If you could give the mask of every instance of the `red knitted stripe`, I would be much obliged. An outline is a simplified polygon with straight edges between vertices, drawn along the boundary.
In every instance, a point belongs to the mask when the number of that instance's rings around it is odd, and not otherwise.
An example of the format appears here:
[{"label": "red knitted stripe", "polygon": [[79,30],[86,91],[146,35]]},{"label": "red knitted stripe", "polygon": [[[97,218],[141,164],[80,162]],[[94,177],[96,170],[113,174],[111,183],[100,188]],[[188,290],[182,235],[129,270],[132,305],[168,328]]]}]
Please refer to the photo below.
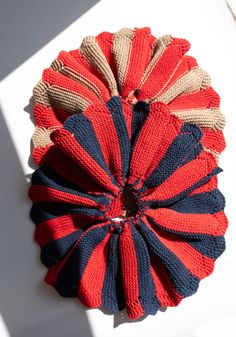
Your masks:
[{"label": "red knitted stripe", "polygon": [[112,233],[108,233],[100,244],[98,244],[91,255],[89,260],[85,269],[79,285],[78,291],[78,295],[81,300],[86,306],[90,307],[98,307],[102,304],[102,300],[101,296],[104,280],[106,269],[106,262],[108,250],[108,241]]},{"label": "red knitted stripe", "polygon": [[116,194],[119,190],[119,188],[113,184],[111,178],[107,174],[101,167],[84,149],[75,139],[70,132],[64,129],[59,129],[54,131],[51,135],[51,137],[55,145],[59,147],[64,152],[76,162],[92,176],[98,183],[102,185],[108,190],[112,191]]},{"label": "red knitted stripe", "polygon": [[218,177],[215,175],[216,176],[212,176],[207,183],[206,183],[192,191],[189,195],[193,195],[195,194],[202,193],[206,192],[211,191],[217,188],[218,181]]},{"label": "red knitted stripe", "polygon": [[196,276],[200,279],[204,278],[211,274],[214,268],[214,260],[201,254],[187,243],[177,239],[179,237],[174,238],[174,236],[169,236],[164,237],[158,234],[156,234],[159,240],[171,251],[175,254],[192,274]]},{"label": "red knitted stripe", "polygon": [[109,92],[104,84],[93,74],[82,64],[78,62],[74,59],[70,53],[63,51],[61,51],[58,56],[57,59],[61,61],[62,62],[64,66],[68,67],[74,74],[78,75],[83,78],[87,81],[98,90],[101,96],[105,102],[109,100],[110,96]]},{"label": "red knitted stripe", "polygon": [[225,149],[226,144],[223,132],[215,130],[208,128],[202,128],[203,134],[203,136],[201,140],[204,147],[208,149],[210,149],[216,151],[220,153]]},{"label": "red knitted stripe", "polygon": [[96,40],[106,59],[112,71],[116,78],[116,66],[113,55],[113,40],[114,34],[109,32],[103,32],[96,36]]},{"label": "red knitted stripe", "polygon": [[139,296],[138,273],[138,265],[137,260],[136,253],[132,237],[131,229],[129,223],[126,223],[123,228],[123,232],[120,234],[119,243],[119,248],[121,261],[122,275],[123,285],[127,308],[128,315],[132,318],[135,319],[142,315],[144,311],[141,304],[139,300]]},{"label": "red knitted stripe", "polygon": [[77,185],[82,188],[89,193],[103,193],[107,190],[100,184],[95,184],[93,179],[86,170],[85,170],[80,166],[78,166],[76,162],[69,157],[59,149],[54,146],[47,152],[44,161],[50,165],[57,173],[69,181]]},{"label": "red knitted stripe", "polygon": [[176,306],[181,302],[182,298],[175,289],[164,267],[150,251],[150,269],[152,276],[156,289],[156,295],[162,307],[172,306]]},{"label": "red knitted stripe", "polygon": [[37,225],[35,230],[34,237],[35,241],[41,246],[44,246],[55,240],[59,239],[63,237],[72,233],[80,228],[80,216],[78,215],[65,215],[45,221]]},{"label": "red knitted stripe", "polygon": [[219,96],[212,87],[209,87],[205,88],[201,88],[200,90],[180,95],[173,99],[168,105],[171,111],[177,110],[194,109],[203,109],[212,107],[215,108],[219,107],[220,101]]},{"label": "red knitted stripe", "polygon": [[32,152],[32,156],[34,160],[34,161],[37,165],[41,165],[44,159],[44,157],[47,153],[47,152],[52,146],[51,144],[43,147],[34,147],[33,151]]},{"label": "red knitted stripe", "polygon": [[178,79],[185,75],[191,70],[197,67],[197,64],[196,59],[188,55],[185,55],[179,62],[175,70],[174,68],[173,72],[165,85],[163,90],[160,92],[162,93],[166,92]]},{"label": "red knitted stripe", "polygon": [[[168,45],[161,56],[146,81],[141,88],[139,99],[143,99],[145,97],[141,96],[141,92],[146,98],[155,96],[163,87],[170,77],[177,66],[179,62],[183,56],[188,50],[191,47],[187,40],[175,38],[172,41],[170,45]],[[156,79],[157,78],[160,80],[156,81]]]},{"label": "red knitted stripe", "polygon": [[146,172],[142,178],[139,184],[137,184],[137,189],[142,187],[143,182],[151,175],[158,165],[176,136],[180,133],[180,129],[183,124],[181,121],[176,118],[172,116],[170,118],[170,122],[167,129],[165,134],[161,141],[161,145],[156,152],[155,155]]},{"label": "red knitted stripe", "polygon": [[[133,184],[136,180],[144,175],[152,162],[157,152],[158,147],[162,140],[164,136],[168,130],[169,112],[168,108],[161,103],[153,103],[150,108],[149,114],[143,126],[137,141],[133,150],[131,159],[130,166],[129,184]],[[148,152],[148,156],[146,155]]]},{"label": "red knitted stripe", "polygon": [[142,200],[146,201],[151,200],[160,200],[158,201],[169,199],[183,192],[204,178],[209,174],[210,174],[213,169],[217,167],[217,165],[214,157],[209,155],[209,153],[201,152],[199,156],[195,159],[184,165],[179,168],[159,186],[142,198]]},{"label": "red knitted stripe", "polygon": [[56,111],[51,107],[47,107],[41,104],[36,103],[34,107],[34,116],[36,123],[37,126],[39,127],[43,127],[47,128],[57,126],[61,126],[61,125],[63,121],[60,121],[60,120],[56,114]]},{"label": "red knitted stripe", "polygon": [[79,49],[74,50],[70,51],[69,50],[69,54],[82,66],[86,68],[89,72],[95,76],[107,87],[107,84],[100,72],[99,72],[93,67],[89,63],[84,57],[81,53]]},{"label": "red knitted stripe", "polygon": [[207,234],[217,236],[224,235],[227,228],[228,224],[227,220],[224,214],[224,212],[220,212],[212,214],[191,214],[179,213],[173,210],[165,208],[159,208],[158,210],[148,209],[144,210],[146,215],[152,217],[159,226],[164,229],[169,230],[186,233],[194,233]]},{"label": "red knitted stripe", "polygon": [[[147,63],[147,58],[149,58],[151,50],[149,42],[150,28],[145,27],[145,28],[135,30],[134,36],[132,39],[132,45],[128,67],[125,79],[123,85],[122,89],[122,93],[123,97],[127,97],[131,91],[138,87],[140,82]],[[140,48],[142,51],[141,53],[139,52]]]},{"label": "red knitted stripe", "polygon": [[91,104],[92,102],[96,104],[96,103],[99,104],[100,102],[99,98],[90,90],[81,84],[57,72],[50,68],[43,70],[42,80],[51,85],[66,91],[68,91],[85,99],[86,99],[87,102]]},{"label": "red knitted stripe", "polygon": [[67,203],[78,204],[82,206],[91,207],[95,207],[99,209],[103,206],[101,205],[96,203],[95,201],[88,198],[58,190],[50,187],[37,185],[32,185],[29,190],[28,193],[32,201],[37,202],[63,202]]},{"label": "red knitted stripe", "polygon": [[88,117],[92,125],[97,138],[101,148],[107,166],[120,184],[123,185],[122,178],[122,162],[120,150],[119,140],[113,120],[110,111],[103,105],[98,106],[93,106],[89,107],[84,111],[84,115]]}]

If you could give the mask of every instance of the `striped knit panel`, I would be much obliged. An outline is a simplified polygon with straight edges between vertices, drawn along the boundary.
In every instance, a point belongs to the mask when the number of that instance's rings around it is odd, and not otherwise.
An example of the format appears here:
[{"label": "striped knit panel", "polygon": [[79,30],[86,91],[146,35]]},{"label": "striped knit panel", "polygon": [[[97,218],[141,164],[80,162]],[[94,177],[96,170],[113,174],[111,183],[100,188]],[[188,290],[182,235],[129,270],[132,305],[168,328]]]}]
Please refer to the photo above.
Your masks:
[{"label": "striped knit panel", "polygon": [[[96,36],[86,36],[79,49],[67,52],[63,50],[43,73],[42,78],[34,88],[34,113],[36,128],[33,137],[33,158],[40,166],[33,174],[28,194],[33,203],[30,215],[35,224],[34,238],[41,248],[40,259],[48,269],[45,281],[52,286],[64,297],[77,297],[88,307],[103,307],[113,312],[126,308],[129,317],[133,319],[150,314],[154,315],[161,306],[177,306],[182,299],[195,293],[201,280],[212,273],[215,261],[225,250],[224,235],[228,225],[227,219],[224,213],[225,201],[217,186],[217,174],[222,171],[218,166],[218,159],[225,146],[223,131],[225,121],[220,109],[219,96],[211,86],[209,75],[199,67],[195,59],[186,54],[190,46],[188,41],[167,35],[158,38],[152,37],[149,27],[131,29],[124,28],[114,33],[104,32]],[[126,212],[122,190],[128,186],[133,195],[137,212],[136,216],[127,218],[123,216]]]}]

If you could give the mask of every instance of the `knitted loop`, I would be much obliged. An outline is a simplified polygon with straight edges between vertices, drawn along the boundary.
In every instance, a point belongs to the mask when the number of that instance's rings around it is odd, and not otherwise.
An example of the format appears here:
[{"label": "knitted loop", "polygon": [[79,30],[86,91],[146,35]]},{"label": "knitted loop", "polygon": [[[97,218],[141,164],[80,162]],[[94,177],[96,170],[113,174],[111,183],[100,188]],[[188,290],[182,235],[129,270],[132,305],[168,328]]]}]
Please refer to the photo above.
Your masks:
[{"label": "knitted loop", "polygon": [[152,36],[150,28],[132,29],[125,28],[115,33],[104,32],[95,37],[91,36],[85,37],[79,49],[68,52],[62,50],[48,69],[44,70],[42,78],[34,88],[36,129],[33,138],[33,157],[39,167],[33,174],[28,194],[32,201],[31,216],[36,225],[35,240],[41,247],[41,262],[49,268],[44,280],[65,297],[77,297],[88,307],[104,307],[113,312],[126,308],[128,314],[133,320],[145,314],[155,314],[160,307],[175,306],[184,298],[196,292],[200,280],[212,273],[215,261],[225,249],[224,233],[227,227],[227,220],[224,214],[224,198],[217,187],[218,159],[225,146],[223,133],[224,118],[219,109],[219,96],[211,86],[208,73],[199,68],[195,59],[185,54],[190,47],[188,41],[167,35],[159,38]]}]

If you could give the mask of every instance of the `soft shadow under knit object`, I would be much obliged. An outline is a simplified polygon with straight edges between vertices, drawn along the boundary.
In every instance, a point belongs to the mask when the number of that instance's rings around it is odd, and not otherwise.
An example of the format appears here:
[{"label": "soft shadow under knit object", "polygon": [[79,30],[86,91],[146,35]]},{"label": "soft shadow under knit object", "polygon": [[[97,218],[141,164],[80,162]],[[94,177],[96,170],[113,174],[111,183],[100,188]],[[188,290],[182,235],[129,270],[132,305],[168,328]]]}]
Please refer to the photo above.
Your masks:
[{"label": "soft shadow under knit object", "polygon": [[217,188],[218,158],[225,146],[223,134],[224,118],[219,108],[219,96],[211,86],[209,75],[198,66],[194,58],[184,54],[191,48],[188,41],[168,35],[158,38],[153,37],[149,27],[132,29],[124,28],[115,33],[103,32],[96,36],[85,36],[79,49],[61,52],[48,69],[44,70],[42,78],[34,88],[36,130],[33,136],[33,157],[39,168],[33,173],[29,196],[33,202],[31,217],[36,225],[34,240],[41,246],[41,262],[49,268],[44,281],[53,286],[63,297],[77,297],[88,307],[103,307],[114,313],[125,308],[132,319],[148,314],[155,314],[160,307],[175,306],[184,298],[195,293],[199,285],[199,281],[212,273],[215,261],[225,249],[224,233],[227,227],[227,220],[224,214],[224,197]]}]

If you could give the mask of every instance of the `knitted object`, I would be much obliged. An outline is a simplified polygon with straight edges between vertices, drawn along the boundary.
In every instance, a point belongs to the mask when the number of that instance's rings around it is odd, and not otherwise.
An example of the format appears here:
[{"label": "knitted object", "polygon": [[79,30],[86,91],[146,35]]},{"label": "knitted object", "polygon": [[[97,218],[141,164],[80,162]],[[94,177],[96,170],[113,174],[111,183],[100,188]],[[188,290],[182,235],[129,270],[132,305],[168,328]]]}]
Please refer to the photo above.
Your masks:
[{"label": "knitted object", "polygon": [[115,33],[104,32],[95,37],[91,36],[85,37],[79,49],[68,52],[62,51],[48,69],[44,70],[42,78],[34,89],[36,130],[33,136],[33,158],[40,167],[33,173],[29,196],[33,202],[31,217],[36,224],[35,241],[41,246],[41,261],[49,269],[44,280],[65,297],[77,297],[88,307],[104,307],[113,312],[126,308],[128,314],[133,320],[145,314],[155,314],[161,306],[176,306],[183,298],[196,293],[200,280],[212,273],[215,259],[221,255],[225,248],[224,234],[227,227],[227,220],[224,214],[224,198],[217,188],[217,174],[221,171],[216,160],[226,145],[222,133],[224,118],[219,109],[219,96],[211,86],[208,74],[199,68],[195,59],[185,54],[190,46],[188,41],[167,35],[160,38],[153,37],[149,28],[122,29]]}]

